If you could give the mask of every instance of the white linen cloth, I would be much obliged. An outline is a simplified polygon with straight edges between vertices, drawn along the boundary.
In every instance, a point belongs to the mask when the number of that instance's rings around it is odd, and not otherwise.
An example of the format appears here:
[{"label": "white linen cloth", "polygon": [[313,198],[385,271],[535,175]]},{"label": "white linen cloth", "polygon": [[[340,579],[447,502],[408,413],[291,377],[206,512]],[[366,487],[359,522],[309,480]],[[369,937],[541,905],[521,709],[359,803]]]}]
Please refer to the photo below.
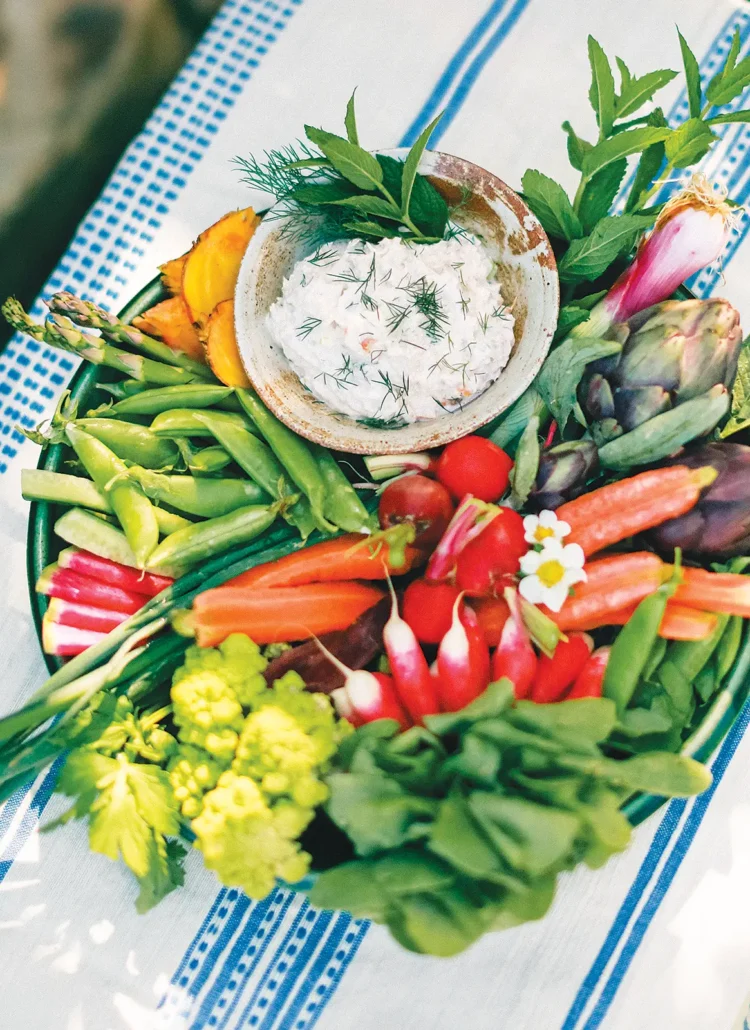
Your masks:
[{"label": "white linen cloth", "polygon": [[[0,816],[0,924],[2,957],[0,1027],[10,1030],[175,1030],[252,1027],[262,1030],[449,1030],[595,1030],[737,1030],[744,1026],[750,989],[750,815],[746,708],[714,760],[714,788],[696,800],[673,802],[638,828],[630,851],[601,870],[565,876],[552,911],[542,922],[485,938],[464,955],[448,961],[410,955],[393,944],[385,931],[339,913],[320,913],[286,890],[259,904],[220,887],[192,855],[186,885],[146,916],[135,915],[135,888],[121,868],[90,852],[81,826],[41,836],[37,827],[59,808],[49,800],[55,773],[47,774],[11,799]],[[408,144],[440,108],[447,110],[432,145],[478,162],[517,187],[525,167],[537,167],[573,186],[560,123],[568,117],[583,135],[589,132],[587,32],[639,72],[661,66],[680,67],[674,23],[678,22],[709,76],[725,55],[735,26],[741,30],[744,55],[750,52],[750,8],[744,0],[461,0],[229,0],[140,135],[130,146],[44,291],[69,288],[116,310],[154,275],[157,263],[182,252],[202,229],[231,208],[262,201],[240,183],[233,156],[273,147],[299,136],[304,120],[334,129],[356,84],[360,131],[367,146]],[[13,428],[47,417],[75,365],[64,356],[17,337],[0,358],[0,635],[5,673],[0,686],[0,710],[19,704],[46,676],[29,611],[25,565],[26,506],[20,497],[19,469],[35,465],[38,451]],[[725,294],[750,321],[748,218],[743,215],[721,266],[697,276],[697,292]],[[750,125],[729,126],[705,169],[741,202],[750,194]],[[666,92],[668,109],[686,108],[677,84]]]}]

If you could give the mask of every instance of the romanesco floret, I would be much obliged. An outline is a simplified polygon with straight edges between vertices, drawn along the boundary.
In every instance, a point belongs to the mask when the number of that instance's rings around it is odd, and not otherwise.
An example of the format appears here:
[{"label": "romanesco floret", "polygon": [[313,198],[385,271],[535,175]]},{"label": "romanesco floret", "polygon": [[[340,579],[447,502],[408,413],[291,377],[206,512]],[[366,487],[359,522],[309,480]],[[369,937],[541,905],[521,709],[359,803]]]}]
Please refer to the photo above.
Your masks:
[{"label": "romanesco floret", "polygon": [[171,690],[174,720],[179,729],[179,736],[182,741],[203,748],[216,758],[227,764],[232,761],[238,740],[238,732],[242,726],[242,708],[234,692],[217,670],[192,671],[181,679],[176,677]]},{"label": "romanesco floret", "polygon": [[209,671],[214,672],[221,677],[225,684],[235,692],[237,698],[244,707],[250,707],[254,698],[267,689],[263,674],[269,662],[262,656],[259,646],[244,634],[236,633],[228,636],[218,648],[209,648],[191,647],[186,651],[184,665],[175,673],[175,683],[185,676],[197,672]]},{"label": "romanesco floret", "polygon": [[293,883],[301,879],[308,872],[310,857],[298,847],[296,839],[312,817],[312,811],[304,811],[288,802],[273,808],[267,804],[255,782],[248,777],[225,771],[214,789],[205,795],[202,813],[191,823],[197,838],[196,845],[203,853],[205,865],[215,871],[225,885],[241,887],[251,898],[262,899],[272,891],[277,877]]},{"label": "romanesco floret", "polygon": [[172,759],[167,769],[170,782],[175,798],[180,806],[182,815],[191,820],[201,812],[204,794],[215,786],[222,772],[222,766],[207,752],[193,745],[185,744],[180,749],[179,754]]}]

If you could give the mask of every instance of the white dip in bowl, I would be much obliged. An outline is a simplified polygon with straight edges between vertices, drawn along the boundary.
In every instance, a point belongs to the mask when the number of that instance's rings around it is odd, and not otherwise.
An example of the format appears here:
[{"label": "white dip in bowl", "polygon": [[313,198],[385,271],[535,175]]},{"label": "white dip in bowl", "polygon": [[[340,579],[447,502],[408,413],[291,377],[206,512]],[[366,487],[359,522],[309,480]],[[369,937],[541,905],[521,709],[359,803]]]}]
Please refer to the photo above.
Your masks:
[{"label": "white dip in bowl", "polygon": [[353,240],[332,243],[295,263],[267,317],[268,330],[303,384],[331,409],[371,425],[396,426],[433,418],[460,408],[495,382],[508,361],[514,344],[513,316],[503,301],[494,263],[479,238],[459,230],[454,237],[434,244],[416,245],[393,237],[376,243]]}]

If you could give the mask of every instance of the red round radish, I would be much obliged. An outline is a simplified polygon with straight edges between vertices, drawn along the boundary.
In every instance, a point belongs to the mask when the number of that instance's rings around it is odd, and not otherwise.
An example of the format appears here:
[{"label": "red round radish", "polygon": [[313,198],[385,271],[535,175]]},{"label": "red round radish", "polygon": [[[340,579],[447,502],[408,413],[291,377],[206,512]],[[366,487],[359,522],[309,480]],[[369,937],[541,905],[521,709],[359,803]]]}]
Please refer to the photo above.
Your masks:
[{"label": "red round radish", "polygon": [[588,697],[601,697],[603,690],[603,682],[610,655],[611,648],[606,646],[597,649],[590,656],[575,681],[572,687],[565,697],[565,700]]},{"label": "red round radish", "polygon": [[559,641],[552,657],[544,655],[539,659],[537,669],[531,689],[531,700],[540,703],[547,703],[560,701],[583,670],[589,660],[593,647],[593,640],[588,634],[580,632],[569,632],[567,641]]},{"label": "red round radish", "polygon": [[398,479],[388,485],[381,495],[378,512],[380,524],[384,530],[403,523],[414,525],[416,534],[413,544],[419,549],[429,549],[439,542],[453,515],[454,506],[448,491],[441,484],[422,475],[410,475]]},{"label": "red round radish", "polygon": [[500,507],[497,513],[480,533],[466,544],[458,554],[456,582],[460,589],[473,596],[489,596],[501,594],[504,587],[510,584],[510,578],[518,573],[520,560],[529,548],[524,536],[523,518],[516,512],[508,507]]},{"label": "red round radish", "polygon": [[438,645],[450,628],[452,617],[453,607],[460,592],[456,587],[443,583],[433,583],[420,579],[412,582],[406,589],[403,600],[403,618],[410,625],[418,640],[424,644]]},{"label": "red round radish", "polygon": [[476,613],[479,625],[484,633],[488,646],[495,647],[499,644],[503,628],[510,615],[508,605],[503,599],[491,597],[473,599],[470,606]]},{"label": "red round radish", "polygon": [[478,436],[468,436],[448,444],[444,449],[436,465],[436,473],[439,480],[456,499],[469,494],[488,502],[497,501],[506,491],[513,462],[507,454],[488,439]]}]

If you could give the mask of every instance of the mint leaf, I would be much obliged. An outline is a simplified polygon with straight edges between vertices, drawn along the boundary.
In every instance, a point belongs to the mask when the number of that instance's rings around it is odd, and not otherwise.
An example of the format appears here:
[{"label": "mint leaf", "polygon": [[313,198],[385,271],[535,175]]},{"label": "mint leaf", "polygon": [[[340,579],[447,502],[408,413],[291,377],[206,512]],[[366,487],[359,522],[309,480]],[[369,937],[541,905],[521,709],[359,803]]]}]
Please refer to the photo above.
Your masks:
[{"label": "mint leaf", "polygon": [[719,137],[700,119],[691,118],[676,129],[665,141],[666,157],[675,168],[685,168],[701,160],[709,150],[714,140]]},{"label": "mint leaf", "polygon": [[624,118],[638,110],[645,103],[652,99],[655,92],[662,88],[675,78],[677,73],[669,69],[660,69],[630,80],[627,84],[623,83],[622,91],[615,104],[615,119]]},{"label": "mint leaf", "polygon": [[572,243],[558,265],[558,270],[561,281],[568,282],[575,282],[583,280],[593,280],[603,273],[618,256],[632,247],[640,233],[653,223],[654,215],[621,215],[605,217],[599,221],[590,235]]},{"label": "mint leaf", "polygon": [[706,96],[709,102],[717,106],[725,105],[741,94],[750,81],[750,56],[735,64],[739,49],[739,30],[736,30],[731,50],[723,68],[711,81],[706,90]]},{"label": "mint leaf", "polygon": [[562,128],[567,134],[567,148],[569,160],[571,164],[576,170],[581,171],[583,167],[583,162],[586,156],[593,148],[593,144],[583,139],[577,135],[570,122],[566,120],[562,124]]},{"label": "mint leaf", "polygon": [[363,213],[395,221],[401,221],[400,211],[383,198],[362,194],[329,201],[327,203],[338,206],[344,206],[353,208]]},{"label": "mint leaf", "polygon": [[627,160],[623,158],[618,161],[611,163],[594,175],[586,184],[580,201],[578,214],[584,233],[590,233],[597,222],[608,214],[627,169]]},{"label": "mint leaf", "polygon": [[413,183],[410,204],[410,218],[424,235],[436,238],[442,239],[448,222],[449,212],[447,203],[427,178],[418,174]]},{"label": "mint leaf", "polygon": [[615,115],[615,86],[610,65],[603,48],[590,34],[588,40],[588,50],[592,76],[589,98],[597,120],[602,138],[608,136],[613,126]]},{"label": "mint leaf", "polygon": [[396,203],[401,207],[401,187],[404,163],[401,161],[390,156],[378,154],[376,158],[381,167],[383,174],[383,185],[393,198]]},{"label": "mint leaf", "polygon": [[734,123],[750,122],[750,110],[744,109],[739,110],[720,115],[711,117],[705,120],[707,125]]},{"label": "mint leaf", "polygon": [[[650,187],[661,169],[665,156],[665,147],[663,142],[658,142],[646,148],[640,158],[631,190],[628,197],[625,208],[626,212],[631,212],[640,206],[642,194]],[[649,115],[648,124],[657,127],[667,127],[667,121],[661,108],[656,108]]]},{"label": "mint leaf", "polygon": [[442,117],[443,112],[440,112],[432,122],[424,129],[411,148],[404,163],[402,176],[401,195],[401,209],[406,218],[409,214],[409,208],[412,191],[419,164],[432,132]]},{"label": "mint leaf", "polygon": [[619,342],[581,337],[568,339],[558,346],[546,359],[537,380],[536,386],[562,431],[573,411],[578,421],[585,425],[585,420],[577,400],[577,390],[586,367],[589,363],[620,352],[622,348]]},{"label": "mint leaf", "polygon": [[522,179],[523,194],[530,208],[539,219],[546,232],[555,237],[570,240],[580,237],[583,232],[581,224],[563,187],[549,177],[534,169],[528,169]]},{"label": "mint leaf", "polygon": [[671,129],[648,126],[641,128],[635,128],[614,136],[597,144],[584,158],[582,171],[587,178],[591,178],[594,174],[607,165],[622,158],[643,151],[646,147],[664,140],[670,135]]},{"label": "mint leaf", "polygon": [[359,195],[354,187],[344,179],[337,181],[303,186],[295,190],[289,195],[290,199],[302,203],[312,205],[328,204],[345,198]]},{"label": "mint leaf", "polygon": [[692,50],[678,28],[678,34],[686,80],[690,118],[699,118],[702,108],[702,95],[700,71],[698,62]]},{"label": "mint leaf", "polygon": [[317,146],[343,176],[361,189],[373,190],[379,188],[384,180],[381,166],[375,157],[367,151],[339,136],[305,124],[306,137]]},{"label": "mint leaf", "polygon": [[355,100],[356,88],[352,94],[347,104],[344,122],[348,141],[356,146],[359,145],[358,131],[357,131],[355,111]]},{"label": "mint leaf", "polygon": [[395,229],[388,228],[380,224],[373,221],[356,220],[349,222],[343,223],[343,227],[356,235],[367,235],[385,238],[394,238],[400,235]]}]

